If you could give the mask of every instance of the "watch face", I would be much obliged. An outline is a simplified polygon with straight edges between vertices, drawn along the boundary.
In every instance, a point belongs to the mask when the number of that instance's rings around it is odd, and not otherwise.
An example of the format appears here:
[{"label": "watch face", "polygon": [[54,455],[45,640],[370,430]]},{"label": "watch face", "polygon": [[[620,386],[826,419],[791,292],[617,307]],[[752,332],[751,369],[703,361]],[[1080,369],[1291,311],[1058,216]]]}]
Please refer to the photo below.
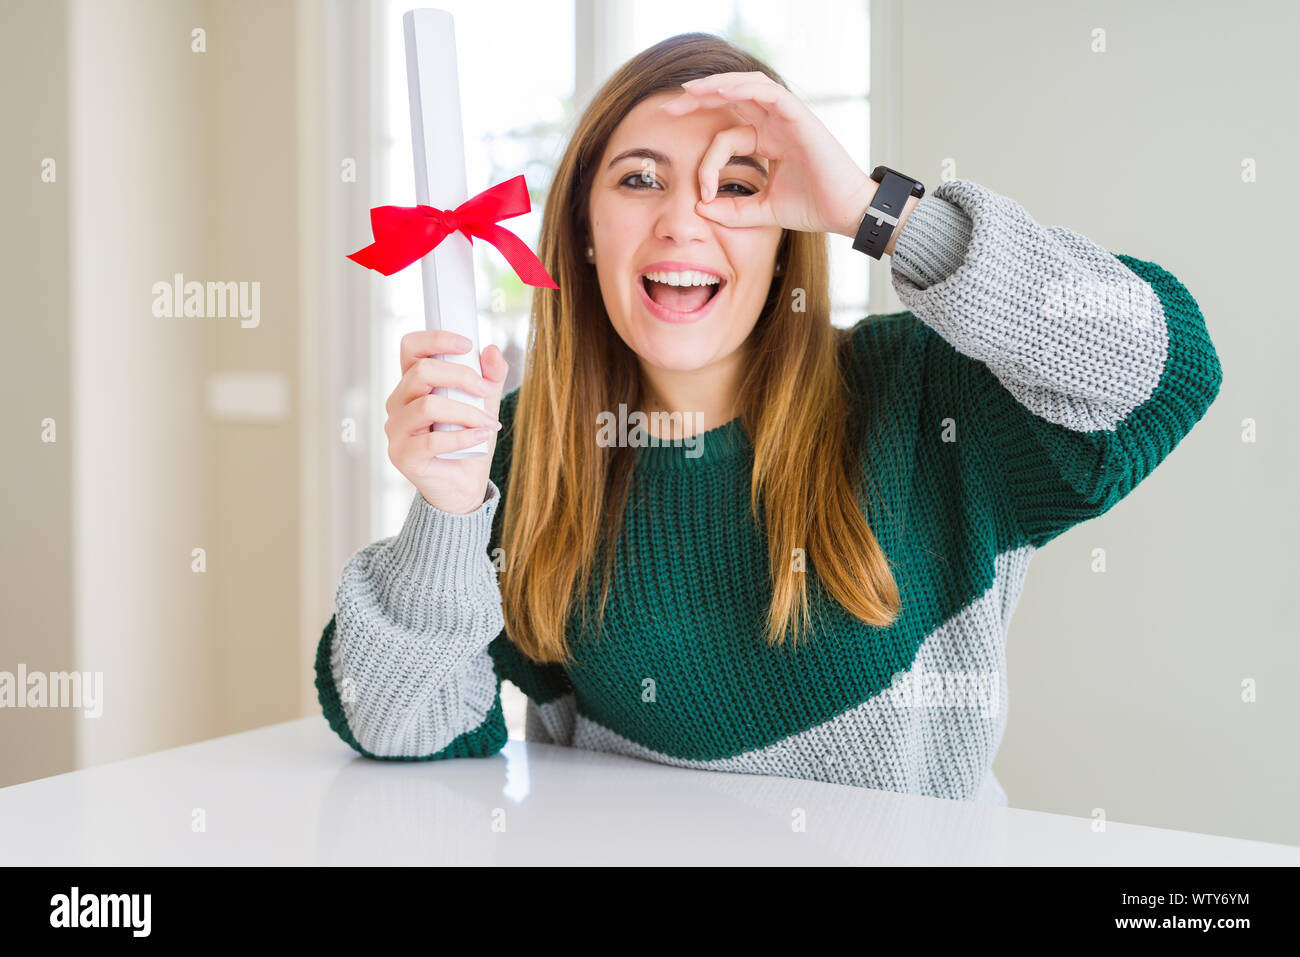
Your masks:
[{"label": "watch face", "polygon": [[911,183],[910,194],[918,198],[923,197],[925,190],[923,184],[909,176],[886,166],[880,165],[873,169],[869,177],[878,183],[882,183],[885,173],[891,173],[908,182]]}]

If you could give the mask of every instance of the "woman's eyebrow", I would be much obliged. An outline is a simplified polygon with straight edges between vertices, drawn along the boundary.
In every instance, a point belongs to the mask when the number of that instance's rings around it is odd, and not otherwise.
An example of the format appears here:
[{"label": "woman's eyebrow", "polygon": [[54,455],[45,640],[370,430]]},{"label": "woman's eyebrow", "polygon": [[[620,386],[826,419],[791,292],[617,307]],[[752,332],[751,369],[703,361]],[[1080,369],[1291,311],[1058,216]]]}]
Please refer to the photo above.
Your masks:
[{"label": "woman's eyebrow", "polygon": [[[607,168],[612,168],[623,160],[631,158],[642,158],[649,159],[656,164],[671,168],[672,162],[665,154],[649,148],[633,148],[624,151],[612,158]],[[767,171],[756,157],[748,155],[744,156],[737,156],[733,155],[724,166],[742,166],[752,168],[761,174],[766,181],[768,175]]]},{"label": "woman's eyebrow", "polygon": [[646,148],[633,148],[624,151],[613,157],[606,169],[611,169],[621,161],[631,158],[644,158],[649,159],[656,164],[671,167],[671,161],[667,156],[657,151]]},{"label": "woman's eyebrow", "polygon": [[757,158],[751,155],[739,156],[733,155],[723,167],[737,165],[749,167],[760,173],[766,181],[768,176],[768,172],[758,160]]}]

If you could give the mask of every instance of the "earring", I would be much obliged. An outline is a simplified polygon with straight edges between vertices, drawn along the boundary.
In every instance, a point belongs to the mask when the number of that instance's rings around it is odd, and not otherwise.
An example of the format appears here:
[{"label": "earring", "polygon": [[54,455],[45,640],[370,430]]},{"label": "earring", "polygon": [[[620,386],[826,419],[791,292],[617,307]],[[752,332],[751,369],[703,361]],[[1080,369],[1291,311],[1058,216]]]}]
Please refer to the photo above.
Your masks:
[{"label": "earring", "polygon": [[775,275],[781,275],[783,272],[783,264],[779,262],[776,265],[774,272]]},{"label": "earring", "polygon": [[592,246],[588,246],[586,250],[586,258],[591,262],[594,258],[594,250]]}]

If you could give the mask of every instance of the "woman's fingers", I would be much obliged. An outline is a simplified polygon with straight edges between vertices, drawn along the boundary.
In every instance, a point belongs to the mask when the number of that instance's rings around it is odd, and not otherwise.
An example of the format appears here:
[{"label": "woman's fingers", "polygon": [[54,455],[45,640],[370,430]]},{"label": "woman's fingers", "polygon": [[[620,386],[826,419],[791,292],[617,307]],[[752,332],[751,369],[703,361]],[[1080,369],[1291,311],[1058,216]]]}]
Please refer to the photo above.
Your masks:
[{"label": "woman's fingers", "polygon": [[798,101],[789,90],[767,79],[766,82],[743,82],[721,86],[715,93],[727,102],[751,101],[764,109],[768,116],[786,120],[794,120],[798,114],[793,108]]},{"label": "woman's fingers", "polygon": [[404,375],[417,358],[467,352],[473,347],[469,339],[446,330],[419,330],[404,335],[401,340],[400,351],[401,371]]},{"label": "woman's fingers", "polygon": [[765,186],[776,178],[780,160],[769,157],[767,182],[754,194],[747,196],[722,195],[717,192],[721,168],[734,155],[750,155],[758,152],[758,130],[751,125],[733,127],[720,131],[707,149],[701,161],[699,172],[701,201],[697,208],[700,214],[722,225],[736,228],[777,224],[770,199],[771,193]]},{"label": "woman's fingers", "polygon": [[[766,115],[788,120],[797,119],[799,102],[793,93],[764,74],[758,73],[717,74],[698,80],[683,88],[683,93],[662,105],[661,109],[672,115],[682,115],[698,108],[716,107],[730,103],[737,106],[747,101]],[[759,117],[746,115],[752,121]]]},{"label": "woman's fingers", "polygon": [[759,226],[782,225],[775,218],[768,195],[764,193],[754,196],[740,197],[718,196],[706,204],[696,204],[699,214],[724,226],[739,228]]},{"label": "woman's fingers", "polygon": [[465,392],[487,398],[487,385],[479,375],[470,368],[450,361],[427,357],[418,357],[413,360],[386,403],[386,410],[389,415],[419,396],[439,387],[455,387]]},{"label": "woman's fingers", "polygon": [[391,437],[395,435],[411,435],[428,430],[432,424],[440,422],[459,424],[471,428],[481,427],[495,429],[495,418],[466,403],[431,393],[414,399],[389,416],[385,426],[386,433]]},{"label": "woman's fingers", "polygon": [[715,94],[697,93],[684,91],[672,99],[666,101],[660,106],[661,110],[671,115],[684,115],[699,109],[722,105],[725,101]]},{"label": "woman's fingers", "polygon": [[489,438],[494,429],[462,429],[458,430],[425,430],[414,435],[398,436],[390,442],[389,451],[390,460],[404,475],[425,475],[431,463],[439,454],[471,447]]},{"label": "woman's fingers", "polygon": [[[736,72],[711,75],[683,84],[683,93],[665,101],[661,108],[670,115],[683,115],[697,109],[727,106],[744,124],[721,131],[711,142],[698,171],[701,200],[696,207],[698,214],[724,226],[740,228],[776,225],[803,230],[822,229],[812,194],[829,190],[820,180],[839,177],[838,161],[834,160],[834,141],[816,117],[791,91],[762,72]],[[740,196],[718,193],[719,175],[731,155],[757,155],[768,159],[767,183],[752,196]],[[810,157],[820,157],[822,153],[832,156],[832,174],[823,175],[823,164],[811,162]],[[778,182],[783,162],[791,167],[784,178],[793,182]]]},{"label": "woman's fingers", "polygon": [[719,74],[698,79],[682,85],[682,90],[677,96],[661,105],[661,109],[673,115],[680,115],[702,107],[708,108],[723,105],[729,98],[722,96],[722,91],[743,86],[756,87],[765,83],[778,89],[784,89],[762,74]]},{"label": "woman's fingers", "polygon": [[422,437],[418,436],[411,439],[429,456],[434,457],[443,453],[471,447],[489,438],[495,430],[491,429],[465,429],[457,430],[426,431]]},{"label": "woman's fingers", "polygon": [[[708,202],[716,196],[720,171],[732,156],[749,156],[757,150],[757,129],[753,126],[746,125],[727,128],[717,133],[700,161],[699,176],[701,197],[704,202]],[[747,175],[751,175],[757,178],[761,175],[754,171],[746,170]]]},{"label": "woman's fingers", "polygon": [[499,405],[509,370],[509,366],[499,348],[491,344],[487,349],[483,350],[480,357],[486,394],[484,405],[484,411],[494,418],[499,418]]},{"label": "woman's fingers", "polygon": [[764,83],[780,87],[773,79],[759,70],[749,72],[724,72],[694,79],[682,84],[683,89],[691,92],[700,91],[709,91],[745,83]]},{"label": "woman's fingers", "polygon": [[684,93],[678,98],[666,101],[660,108],[671,115],[684,115],[695,110],[728,106],[747,122],[755,123],[762,122],[768,115],[767,109],[756,101],[741,100],[725,97],[717,93]]},{"label": "woman's fingers", "polygon": [[[728,100],[715,95],[701,100],[693,100],[681,108],[671,111],[676,115],[684,115],[696,109],[727,106],[738,120],[760,129],[767,128],[769,116],[767,111],[762,105],[752,101],[742,101]],[[678,102],[674,100],[665,102],[664,108]]]}]

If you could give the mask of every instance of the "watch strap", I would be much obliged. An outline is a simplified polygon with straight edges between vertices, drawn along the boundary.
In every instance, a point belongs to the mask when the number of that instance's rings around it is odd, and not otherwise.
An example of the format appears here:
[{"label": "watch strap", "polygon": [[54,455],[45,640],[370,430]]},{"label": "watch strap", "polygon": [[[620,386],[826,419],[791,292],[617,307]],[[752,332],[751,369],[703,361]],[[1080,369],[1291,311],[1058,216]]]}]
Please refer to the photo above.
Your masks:
[{"label": "watch strap", "polygon": [[881,258],[908,199],[913,195],[922,196],[925,188],[920,183],[886,167],[877,167],[872,176],[879,184],[860,225],[853,243],[853,248],[877,259]]}]

